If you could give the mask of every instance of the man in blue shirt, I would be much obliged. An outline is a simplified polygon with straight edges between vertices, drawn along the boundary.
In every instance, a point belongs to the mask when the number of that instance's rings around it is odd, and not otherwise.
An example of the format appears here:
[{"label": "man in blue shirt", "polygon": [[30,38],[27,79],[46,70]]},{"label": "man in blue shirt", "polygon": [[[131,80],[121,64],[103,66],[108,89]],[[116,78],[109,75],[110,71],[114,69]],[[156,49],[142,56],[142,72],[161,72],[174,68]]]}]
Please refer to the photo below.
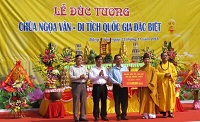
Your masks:
[{"label": "man in blue shirt", "polygon": [[[128,68],[127,67],[122,65],[121,55],[120,57],[120,55],[116,55],[114,56],[114,60],[116,64],[116,65],[111,68],[109,72],[109,76],[110,80],[113,84],[113,93],[115,105],[115,111],[117,119],[117,121],[124,120],[129,120],[126,117],[127,113],[128,103],[128,89],[127,87],[123,87],[122,84],[122,72],[128,72]],[[121,113],[120,110],[120,105],[121,107]]]}]

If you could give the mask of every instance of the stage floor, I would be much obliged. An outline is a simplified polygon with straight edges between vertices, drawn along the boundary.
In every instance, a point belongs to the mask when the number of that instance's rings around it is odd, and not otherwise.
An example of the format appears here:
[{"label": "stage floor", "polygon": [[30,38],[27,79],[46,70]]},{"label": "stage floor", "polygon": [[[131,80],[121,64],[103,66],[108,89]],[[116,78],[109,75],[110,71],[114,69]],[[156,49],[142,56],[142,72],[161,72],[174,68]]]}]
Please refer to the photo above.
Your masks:
[{"label": "stage floor", "polygon": [[[3,122],[24,122],[58,122],[56,121],[63,122],[73,122],[73,115],[69,114],[63,118],[51,118],[53,119],[43,118],[44,117],[39,114],[39,109],[31,109],[33,110],[29,110],[25,113],[26,117],[24,118],[16,119],[12,119],[12,118],[8,116],[8,112],[2,112],[2,110],[1,109],[0,116],[0,121]],[[178,112],[174,113],[175,117],[176,118],[161,118],[163,117],[159,114],[158,114],[156,119],[153,119],[147,121],[156,122],[161,122],[159,121],[166,122],[187,122],[191,121],[200,122],[200,110],[192,110],[193,106],[192,103],[183,103],[183,106],[186,111],[182,112]],[[125,122],[134,122],[132,121],[139,122],[144,122],[148,120],[141,119],[141,115],[138,115],[140,114],[133,112],[135,113],[128,113],[127,117],[129,120]],[[116,120],[115,114],[108,114],[107,116],[110,121],[108,122],[115,122]],[[92,122],[94,119],[92,115],[93,114],[88,114],[87,117],[88,120]]]}]

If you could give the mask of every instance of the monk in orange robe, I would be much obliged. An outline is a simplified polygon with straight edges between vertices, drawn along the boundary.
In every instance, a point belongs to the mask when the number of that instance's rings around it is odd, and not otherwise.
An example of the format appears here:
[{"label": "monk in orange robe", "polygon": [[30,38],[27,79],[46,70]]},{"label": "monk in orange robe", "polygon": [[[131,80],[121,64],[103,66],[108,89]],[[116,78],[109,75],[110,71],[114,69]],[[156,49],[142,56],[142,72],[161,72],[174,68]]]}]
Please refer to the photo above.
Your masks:
[{"label": "monk in orange robe", "polygon": [[174,65],[168,61],[168,54],[165,52],[164,51],[161,55],[162,62],[157,67],[158,85],[158,92],[159,104],[159,108],[162,115],[163,113],[163,118],[166,118],[166,112],[168,112],[168,117],[173,118],[173,113],[175,110],[176,95],[175,88],[175,84],[177,77],[177,73],[176,69]]},{"label": "monk in orange robe", "polygon": [[150,55],[147,53],[145,53],[143,57],[143,60],[145,65],[138,70],[141,71],[145,71],[146,73],[147,83],[147,87],[142,87],[138,88],[138,99],[140,103],[139,113],[143,115],[142,119],[147,119],[151,118],[152,119],[156,118],[156,113],[158,113],[158,102],[157,85],[157,78],[156,69],[150,65]]}]

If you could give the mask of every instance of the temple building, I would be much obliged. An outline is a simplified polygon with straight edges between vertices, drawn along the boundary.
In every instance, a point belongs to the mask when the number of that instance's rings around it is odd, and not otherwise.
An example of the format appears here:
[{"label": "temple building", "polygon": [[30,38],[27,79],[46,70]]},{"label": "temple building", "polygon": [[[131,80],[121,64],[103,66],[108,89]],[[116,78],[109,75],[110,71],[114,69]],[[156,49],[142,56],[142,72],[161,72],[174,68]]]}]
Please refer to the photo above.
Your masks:
[{"label": "temple building", "polygon": [[124,41],[121,41],[121,46],[120,47],[119,54],[123,55],[128,56],[128,53],[127,48]]},{"label": "temple building", "polygon": [[105,55],[107,54],[111,54],[111,37],[109,41],[107,40],[103,40],[101,37],[100,44],[100,55],[103,57],[107,56]]},{"label": "temple building", "polygon": [[138,63],[139,61],[140,63],[140,51],[138,45],[138,44],[135,40],[133,43],[132,56],[132,62]]}]

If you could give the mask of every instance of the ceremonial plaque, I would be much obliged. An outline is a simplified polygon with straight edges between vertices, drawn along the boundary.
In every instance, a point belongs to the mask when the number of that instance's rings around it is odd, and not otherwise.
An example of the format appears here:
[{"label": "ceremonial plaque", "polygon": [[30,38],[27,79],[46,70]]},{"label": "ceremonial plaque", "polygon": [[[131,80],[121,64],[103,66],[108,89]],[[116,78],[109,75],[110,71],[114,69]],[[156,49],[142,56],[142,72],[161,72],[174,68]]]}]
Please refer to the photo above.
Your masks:
[{"label": "ceremonial plaque", "polygon": [[122,72],[122,83],[123,87],[145,87],[147,86],[146,79],[146,72],[142,71],[138,71],[136,72]]}]

